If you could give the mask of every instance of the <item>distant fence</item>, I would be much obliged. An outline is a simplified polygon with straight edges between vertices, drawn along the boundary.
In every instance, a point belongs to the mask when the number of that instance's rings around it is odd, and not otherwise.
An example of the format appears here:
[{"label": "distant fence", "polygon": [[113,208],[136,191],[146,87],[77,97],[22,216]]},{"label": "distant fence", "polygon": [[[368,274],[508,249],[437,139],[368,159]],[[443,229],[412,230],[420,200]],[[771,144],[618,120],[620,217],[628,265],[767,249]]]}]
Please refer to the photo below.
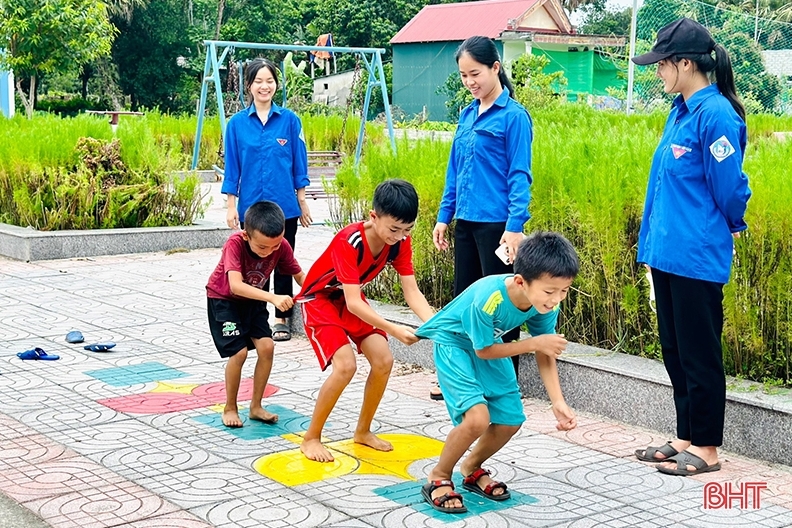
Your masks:
[{"label": "distant fence", "polygon": [[[635,55],[641,54],[649,50],[653,44],[658,30],[679,17],[685,16],[696,20],[709,29],[715,41],[726,48],[732,60],[738,93],[749,113],[792,114],[792,24],[763,18],[761,12],[752,15],[724,9],[695,0],[647,0],[637,12]],[[659,107],[667,108],[673,96],[664,93],[661,81],[655,76],[656,66],[642,67],[636,65],[632,93],[632,109],[637,112],[650,111]]]}]

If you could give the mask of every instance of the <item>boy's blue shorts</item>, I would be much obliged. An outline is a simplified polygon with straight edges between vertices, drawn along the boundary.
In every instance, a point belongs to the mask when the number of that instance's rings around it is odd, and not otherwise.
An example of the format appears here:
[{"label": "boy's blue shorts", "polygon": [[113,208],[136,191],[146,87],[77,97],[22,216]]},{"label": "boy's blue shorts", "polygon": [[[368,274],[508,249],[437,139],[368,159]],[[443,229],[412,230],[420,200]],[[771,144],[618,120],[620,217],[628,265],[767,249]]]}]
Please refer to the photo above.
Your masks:
[{"label": "boy's blue shorts", "polygon": [[448,412],[455,426],[461,423],[464,413],[477,404],[485,404],[489,411],[491,423],[500,425],[519,426],[525,421],[521,397],[512,361],[509,357],[490,360],[480,359],[473,350],[468,350],[434,342],[434,358],[438,380]]}]

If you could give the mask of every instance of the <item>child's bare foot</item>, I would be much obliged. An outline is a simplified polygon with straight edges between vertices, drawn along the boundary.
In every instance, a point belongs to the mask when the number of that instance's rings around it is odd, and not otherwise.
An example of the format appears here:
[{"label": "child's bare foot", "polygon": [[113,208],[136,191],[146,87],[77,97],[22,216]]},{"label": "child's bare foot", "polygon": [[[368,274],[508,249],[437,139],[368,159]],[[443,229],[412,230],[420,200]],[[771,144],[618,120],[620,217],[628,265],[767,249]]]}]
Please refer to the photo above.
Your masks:
[{"label": "child's bare foot", "polygon": [[249,411],[249,419],[261,421],[269,424],[273,424],[277,423],[278,419],[278,415],[274,413],[269,412],[263,408],[251,408]]},{"label": "child's bare foot", "polygon": [[394,449],[391,443],[381,439],[369,431],[365,433],[355,433],[354,438],[354,442],[368,446],[376,450],[383,451],[391,451]]},{"label": "child's bare foot", "polygon": [[225,426],[234,428],[243,426],[243,423],[238,414],[237,409],[225,409],[222,415],[222,421]]},{"label": "child's bare foot", "polygon": [[333,462],[334,458],[330,452],[324,447],[319,439],[314,439],[312,440],[303,440],[300,449],[301,451],[308,459],[320,462]]}]

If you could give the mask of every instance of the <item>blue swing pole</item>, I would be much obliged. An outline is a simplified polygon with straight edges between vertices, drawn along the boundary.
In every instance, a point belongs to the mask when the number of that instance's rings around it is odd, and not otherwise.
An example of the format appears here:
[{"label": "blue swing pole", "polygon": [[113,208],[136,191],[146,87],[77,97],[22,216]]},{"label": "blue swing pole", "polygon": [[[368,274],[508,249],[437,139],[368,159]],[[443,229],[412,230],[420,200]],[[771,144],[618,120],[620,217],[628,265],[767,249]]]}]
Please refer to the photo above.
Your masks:
[{"label": "blue swing pole", "polygon": [[387,126],[392,149],[395,154],[396,152],[396,146],[394,129],[388,94],[381,53],[377,51],[375,62],[376,67],[379,73],[379,84],[383,100]]},{"label": "blue swing pole", "polygon": [[[246,49],[298,51],[325,51],[333,53],[358,53],[363,57],[370,79],[367,89],[361,126],[356,149],[355,164],[359,163],[366,120],[372,90],[374,86],[380,86],[385,106],[386,117],[392,148],[396,150],[395,136],[393,128],[381,56],[385,50],[381,48],[373,48],[330,46],[283,45],[277,44],[209,40],[204,40],[204,45],[208,47],[198,113],[198,122],[191,171],[197,167],[205,108],[208,92],[208,82],[214,82],[221,127],[221,133],[225,135],[226,121],[225,112],[222,101],[222,93],[219,69],[229,52],[237,48]],[[224,48],[219,59],[217,55],[217,48]],[[365,53],[369,53],[373,56],[370,62]]]},{"label": "blue swing pole", "polygon": [[197,166],[199,154],[206,103],[208,93],[209,71],[211,62],[210,55],[215,51],[213,46],[211,46],[207,51],[205,66],[202,78],[202,82],[201,95],[198,110],[198,119],[192,161],[190,170],[195,170]]}]

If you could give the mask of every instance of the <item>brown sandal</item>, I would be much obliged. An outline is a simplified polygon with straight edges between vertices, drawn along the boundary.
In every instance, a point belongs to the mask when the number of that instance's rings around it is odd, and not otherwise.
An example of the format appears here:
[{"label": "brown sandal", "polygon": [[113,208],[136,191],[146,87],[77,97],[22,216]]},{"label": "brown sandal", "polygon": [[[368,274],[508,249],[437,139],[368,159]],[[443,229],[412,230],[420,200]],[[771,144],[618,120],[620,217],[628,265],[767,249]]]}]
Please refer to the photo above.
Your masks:
[{"label": "brown sandal", "polygon": [[465,513],[468,511],[464,504],[460,507],[449,507],[443,506],[446,502],[453,499],[457,499],[461,502],[463,501],[462,497],[459,493],[452,491],[432,499],[431,493],[438,488],[446,486],[451,487],[453,491],[455,486],[451,480],[434,480],[423,485],[421,491],[423,497],[434,509],[443,513],[448,513],[452,514],[459,513]]},{"label": "brown sandal", "polygon": [[[492,500],[499,501],[503,501],[509,499],[511,496],[506,484],[502,482],[492,482],[482,489],[477,482],[483,476],[492,474],[490,471],[479,468],[470,475],[463,478],[463,487],[467,490]],[[496,489],[502,489],[504,493],[496,495],[492,493]]]}]

